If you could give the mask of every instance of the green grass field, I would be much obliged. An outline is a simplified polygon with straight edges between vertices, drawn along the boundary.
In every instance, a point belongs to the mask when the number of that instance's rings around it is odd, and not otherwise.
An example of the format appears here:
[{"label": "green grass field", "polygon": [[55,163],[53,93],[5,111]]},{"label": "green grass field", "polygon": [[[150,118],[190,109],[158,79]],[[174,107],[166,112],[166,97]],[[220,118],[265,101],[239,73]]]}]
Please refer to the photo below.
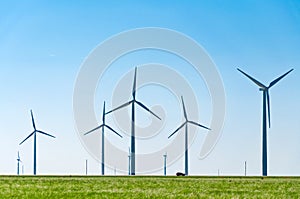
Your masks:
[{"label": "green grass field", "polygon": [[166,177],[118,176],[97,177],[89,176],[72,176],[68,177],[56,176],[39,176],[35,177],[25,176],[0,176],[0,198],[300,198],[300,178],[296,177],[269,177],[265,178],[257,177]]}]

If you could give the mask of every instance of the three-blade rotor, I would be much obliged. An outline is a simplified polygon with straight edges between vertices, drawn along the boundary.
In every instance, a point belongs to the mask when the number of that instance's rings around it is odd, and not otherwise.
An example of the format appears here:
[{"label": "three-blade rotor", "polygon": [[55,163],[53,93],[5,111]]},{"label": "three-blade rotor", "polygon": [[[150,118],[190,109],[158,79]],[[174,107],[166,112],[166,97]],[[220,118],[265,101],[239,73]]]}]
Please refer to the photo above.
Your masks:
[{"label": "three-blade rotor", "polygon": [[105,110],[105,102],[104,100],[103,110],[102,121],[103,123],[97,127],[89,131],[84,134],[85,135],[89,134],[101,128],[107,127],[105,128],[107,128],[113,132],[117,135],[122,138],[123,137],[112,128],[109,126],[105,124],[105,113],[106,115]]},{"label": "three-blade rotor", "polygon": [[189,120],[188,121],[187,113],[184,102],[182,95],[181,97],[183,110],[185,121],[182,125],[181,125],[170,135],[167,137],[169,138],[171,137],[176,133],[182,128],[189,123],[197,126],[208,130],[212,130],[211,129],[205,126],[193,121]]},{"label": "three-blade rotor", "polygon": [[238,68],[237,69],[237,70],[254,82],[254,83],[260,87],[261,88],[259,90],[263,91],[265,93],[267,105],[268,118],[269,128],[271,127],[270,110],[270,100],[269,89],[275,85],[277,83],[283,78],[291,72],[294,70],[292,69],[291,69],[287,72],[282,75],[274,80],[268,85],[270,86],[266,86],[254,78],[249,75]]},{"label": "three-blade rotor", "polygon": [[52,135],[36,129],[35,121],[34,120],[33,112],[31,109],[30,113],[31,111],[32,126],[33,124],[34,131],[25,138],[19,145],[21,145],[23,143],[33,135],[37,133],[43,134],[50,137],[54,138],[56,137]]},{"label": "three-blade rotor", "polygon": [[137,71],[137,67],[135,67],[134,79],[133,84],[132,95],[133,99],[128,102],[125,103],[107,112],[106,114],[108,114],[120,109],[129,105],[132,103],[136,103],[137,104],[142,108],[153,115],[154,116],[160,120],[162,119],[152,111],[150,109],[140,102],[136,100],[136,85]]}]

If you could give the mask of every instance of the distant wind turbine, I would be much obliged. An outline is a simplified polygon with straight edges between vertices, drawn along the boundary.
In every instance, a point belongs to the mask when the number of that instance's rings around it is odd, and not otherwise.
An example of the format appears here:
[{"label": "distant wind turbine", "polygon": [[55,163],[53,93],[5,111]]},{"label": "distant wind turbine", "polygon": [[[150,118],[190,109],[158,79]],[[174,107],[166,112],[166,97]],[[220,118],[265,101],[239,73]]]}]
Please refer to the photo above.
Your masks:
[{"label": "distant wind turbine", "polygon": [[21,174],[20,173],[20,162],[22,162],[20,158],[19,152],[18,150],[17,163],[17,175]]},{"label": "distant wind turbine", "polygon": [[31,134],[22,141],[19,145],[20,145],[33,135],[34,137],[34,147],[33,154],[34,152],[33,168],[33,174],[36,175],[37,166],[36,161],[36,137],[37,133],[43,134],[48,136],[51,137],[55,138],[55,136],[48,134],[42,131],[36,129],[35,123],[32,110],[31,109],[31,114],[32,122],[34,130]]},{"label": "distant wind turbine", "polygon": [[85,173],[87,176],[88,172],[88,160],[86,158],[85,163]]},{"label": "distant wind turbine", "polygon": [[166,176],[167,162],[167,154],[166,152],[163,156],[164,160],[164,176]]},{"label": "distant wind turbine", "polygon": [[188,123],[192,124],[205,129],[210,130],[212,130],[211,129],[200,124],[190,120],[188,120],[187,115],[187,114],[184,102],[182,95],[181,97],[183,109],[184,114],[185,122],[176,129],[168,138],[170,138],[177,132],[182,128],[185,127],[185,175],[188,175]]},{"label": "distant wind turbine", "polygon": [[[292,71],[294,70],[292,69],[290,70],[281,76],[274,80],[268,85],[270,86],[266,86],[252,77],[241,70],[240,69],[236,69],[251,80],[257,85],[259,86],[259,90],[263,92],[263,110],[262,115],[263,113],[262,120],[262,174],[263,176],[267,176],[267,121],[269,125],[269,129],[271,127],[270,116],[270,104],[269,89],[277,83],[288,74]],[[268,116],[267,114],[268,111]]]},{"label": "distant wind turbine", "polygon": [[131,150],[130,157],[131,165],[130,163],[131,169],[131,175],[135,175],[135,104],[139,105],[141,107],[153,115],[160,120],[162,119],[154,113],[142,103],[136,100],[136,83],[137,67],[135,67],[134,79],[133,86],[132,94],[133,98],[131,101],[127,102],[112,110],[106,113],[107,114],[108,114],[122,108],[127,106],[131,104],[131,118],[132,116],[131,123]]},{"label": "distant wind turbine", "polygon": [[104,162],[104,127],[108,128],[110,130],[122,138],[122,136],[109,126],[105,124],[105,100],[104,102],[103,109],[102,120],[102,124],[99,126],[91,130],[84,134],[85,135],[86,135],[101,128],[102,128],[102,159],[101,163],[102,171],[102,175],[104,175],[105,170],[104,172],[105,167]]}]

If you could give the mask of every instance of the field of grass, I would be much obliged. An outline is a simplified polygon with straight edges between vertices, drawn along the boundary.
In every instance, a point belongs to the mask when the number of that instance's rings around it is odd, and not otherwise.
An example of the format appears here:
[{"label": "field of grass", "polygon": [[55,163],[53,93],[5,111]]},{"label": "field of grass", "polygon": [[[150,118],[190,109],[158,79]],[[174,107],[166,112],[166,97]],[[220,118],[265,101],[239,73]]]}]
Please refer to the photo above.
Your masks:
[{"label": "field of grass", "polygon": [[296,177],[269,177],[265,178],[257,177],[185,177],[125,176],[109,176],[105,177],[97,176],[35,176],[0,176],[0,198],[300,198],[300,178]]}]

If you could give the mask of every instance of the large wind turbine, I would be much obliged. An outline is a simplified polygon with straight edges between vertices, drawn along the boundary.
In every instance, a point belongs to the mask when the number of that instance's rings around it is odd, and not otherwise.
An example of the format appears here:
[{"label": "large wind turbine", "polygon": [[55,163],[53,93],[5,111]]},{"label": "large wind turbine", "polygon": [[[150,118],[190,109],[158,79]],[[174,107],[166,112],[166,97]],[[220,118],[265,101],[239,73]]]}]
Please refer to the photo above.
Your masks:
[{"label": "large wind turbine", "polygon": [[182,95],[181,97],[183,109],[184,114],[185,122],[176,129],[168,138],[172,137],[172,136],[182,128],[185,127],[185,175],[188,175],[188,123],[204,128],[208,130],[212,130],[211,129],[200,124],[190,120],[188,120],[187,115],[187,114],[184,102]]},{"label": "large wind turbine", "polygon": [[36,165],[36,137],[37,133],[39,133],[55,138],[55,136],[48,134],[42,131],[36,129],[35,123],[32,110],[31,109],[31,114],[32,122],[34,130],[31,134],[22,141],[19,145],[20,145],[33,135],[34,137],[34,147],[33,151],[34,155],[33,166],[33,174],[36,175],[36,168],[37,170]]},{"label": "large wind turbine", "polygon": [[108,114],[122,108],[127,106],[131,104],[131,118],[132,116],[131,123],[131,145],[130,150],[131,148],[130,158],[131,164],[130,162],[131,171],[131,175],[135,175],[135,104],[139,105],[141,107],[152,114],[153,115],[157,118],[161,120],[161,118],[154,113],[142,103],[136,100],[136,81],[137,67],[135,67],[134,79],[133,86],[132,94],[133,98],[131,101],[127,102],[112,110],[106,113],[107,114]]},{"label": "large wind turbine", "polygon": [[19,171],[20,167],[18,166],[20,166],[20,162],[22,162],[20,158],[19,152],[18,150],[17,163],[17,175],[21,174],[20,173]]},{"label": "large wind turbine", "polygon": [[85,135],[86,135],[93,132],[94,131],[99,129],[102,128],[102,160],[101,164],[102,170],[102,175],[104,175],[104,167],[105,169],[104,160],[104,127],[108,128],[110,130],[122,138],[123,137],[119,134],[113,129],[109,126],[105,124],[105,102],[104,100],[103,111],[102,120],[102,124],[99,126],[91,130],[84,134]]},{"label": "large wind turbine", "polygon": [[[257,85],[259,86],[259,90],[263,92],[263,110],[262,115],[263,113],[262,120],[262,174],[263,176],[267,176],[267,121],[270,129],[271,124],[270,121],[270,104],[269,89],[273,86],[293,70],[293,69],[290,70],[281,76],[274,80],[268,85],[270,86],[266,86],[252,77],[241,70],[240,69],[236,69],[243,74],[251,80]],[[268,116],[267,114],[268,111]]]}]

